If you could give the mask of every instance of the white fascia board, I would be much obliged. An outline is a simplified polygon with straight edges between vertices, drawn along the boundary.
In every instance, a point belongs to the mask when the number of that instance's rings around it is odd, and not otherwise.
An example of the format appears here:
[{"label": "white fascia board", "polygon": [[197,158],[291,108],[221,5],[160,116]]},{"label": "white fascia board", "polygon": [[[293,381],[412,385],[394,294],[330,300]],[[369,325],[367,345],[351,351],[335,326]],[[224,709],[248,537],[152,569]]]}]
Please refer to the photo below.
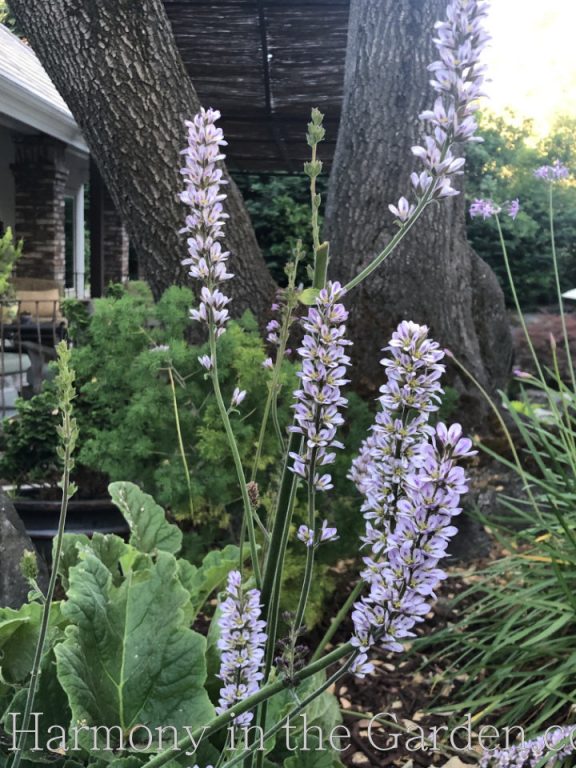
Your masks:
[{"label": "white fascia board", "polygon": [[56,138],[74,147],[84,153],[88,154],[89,150],[76,123],[70,113],[65,112],[61,109],[45,100],[41,99],[23,87],[0,75],[0,111],[17,120],[33,128]]}]

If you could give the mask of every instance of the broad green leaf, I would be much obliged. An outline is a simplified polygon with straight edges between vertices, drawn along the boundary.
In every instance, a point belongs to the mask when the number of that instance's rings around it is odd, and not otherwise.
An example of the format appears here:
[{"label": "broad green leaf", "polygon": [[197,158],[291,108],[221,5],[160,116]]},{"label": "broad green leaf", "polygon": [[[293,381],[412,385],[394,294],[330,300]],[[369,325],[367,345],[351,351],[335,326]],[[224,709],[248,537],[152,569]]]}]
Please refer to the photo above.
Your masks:
[{"label": "broad green leaf", "polygon": [[[30,728],[36,728],[38,736],[38,745],[45,750],[47,740],[56,735],[56,730],[48,731],[52,726],[59,726],[63,732],[67,731],[70,721],[71,714],[67,698],[57,677],[54,648],[43,656],[39,685],[34,702],[34,711],[38,720],[32,720]],[[10,713],[17,713],[16,727],[20,729],[22,720],[28,687],[19,690],[14,697],[4,717],[4,726],[7,733],[11,735],[13,720]],[[25,754],[28,759],[33,762],[53,762],[55,756],[53,752],[36,752],[30,749],[36,745],[30,736]],[[57,749],[59,745],[53,741],[50,745],[52,750]]]},{"label": "broad green leaf", "polygon": [[[42,610],[42,606],[38,603],[27,603],[17,610],[6,608],[0,608],[0,681],[10,684],[23,682],[30,673],[39,632]],[[62,622],[59,602],[54,602],[51,608],[50,623],[48,642],[48,648],[54,631]]]},{"label": "broad green leaf", "polygon": [[291,746],[295,746],[294,741],[298,744],[298,748],[294,751],[293,755],[285,759],[283,763],[283,768],[340,768],[342,764],[335,753],[331,749],[328,739],[329,733],[324,733],[325,739],[321,744],[317,737],[308,735],[305,745],[301,737],[292,741]]},{"label": "broad green leaf", "polygon": [[143,552],[166,551],[175,554],[180,551],[182,544],[182,533],[178,527],[169,523],[166,519],[164,510],[154,500],[150,495],[145,493],[135,484],[127,482],[114,482],[109,485],[108,489],[113,502],[118,508],[128,523],[131,529],[130,544]]},{"label": "broad green leaf", "polygon": [[314,305],[318,296],[320,291],[318,289],[311,287],[305,289],[299,294],[298,299],[303,305],[310,306]]},{"label": "broad green leaf", "polygon": [[[65,533],[62,540],[62,547],[58,570],[63,588],[67,590],[68,584],[68,575],[69,569],[77,564],[79,559],[78,550],[78,546],[89,546],[90,540],[88,536],[84,534]],[[54,538],[52,552],[54,562],[54,548],[57,544]]]},{"label": "broad green leaf", "polygon": [[91,550],[110,571],[116,584],[121,580],[120,564],[122,559],[127,560],[126,556],[131,553],[132,548],[123,541],[123,539],[113,534],[106,534],[96,533],[90,538],[83,534],[67,534],[63,538],[62,555],[59,568],[59,574],[64,588],[68,589],[68,576],[70,568],[78,564],[81,550]]},{"label": "broad green leaf", "polygon": [[[234,545],[228,545],[221,550],[213,550],[205,556],[200,567],[195,566],[183,560],[179,560],[179,569],[181,581],[190,594],[190,600],[193,620],[212,593],[224,583],[230,571],[238,567],[239,549]],[[246,554],[249,554],[246,547]]]},{"label": "broad green leaf", "polygon": [[[68,696],[72,712],[72,722],[85,721],[89,725],[120,726],[124,734],[141,724],[153,729],[162,725],[172,725],[179,729],[187,724],[201,725],[213,717],[214,711],[204,688],[206,673],[205,653],[206,641],[202,636],[183,626],[183,610],[189,599],[189,594],[180,584],[176,559],[168,552],[158,552],[156,560],[143,556],[138,570],[128,572],[120,587],[114,585],[109,571],[92,552],[84,551],[79,564],[70,570],[69,600],[61,608],[71,625],[66,628],[66,640],[55,647],[59,679]],[[88,749],[92,747],[92,734],[80,734],[80,742]]]}]

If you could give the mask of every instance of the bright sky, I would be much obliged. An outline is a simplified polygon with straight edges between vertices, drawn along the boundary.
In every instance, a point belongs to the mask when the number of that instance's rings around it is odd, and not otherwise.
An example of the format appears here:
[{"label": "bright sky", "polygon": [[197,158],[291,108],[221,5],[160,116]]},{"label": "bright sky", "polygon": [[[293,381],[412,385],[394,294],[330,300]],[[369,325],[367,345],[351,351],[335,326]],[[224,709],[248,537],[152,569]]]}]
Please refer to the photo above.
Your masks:
[{"label": "bright sky", "polygon": [[486,91],[490,98],[490,105],[498,112],[509,106],[520,115],[536,118],[536,129],[544,132],[556,111],[576,114],[576,0],[491,0],[491,4],[488,27],[493,39],[484,59],[489,68],[488,75],[493,81],[486,86]]}]

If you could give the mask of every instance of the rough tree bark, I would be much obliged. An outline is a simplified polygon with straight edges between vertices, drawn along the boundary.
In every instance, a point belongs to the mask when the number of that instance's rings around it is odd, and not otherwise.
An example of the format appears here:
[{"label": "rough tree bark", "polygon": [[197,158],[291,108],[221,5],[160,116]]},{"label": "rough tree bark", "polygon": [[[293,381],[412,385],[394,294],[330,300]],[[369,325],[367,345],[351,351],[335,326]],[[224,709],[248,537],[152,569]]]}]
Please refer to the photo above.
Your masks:
[{"label": "rough tree bark", "polygon": [[[409,147],[420,142],[422,128],[417,115],[435,102],[426,66],[437,57],[432,41],[433,22],[444,15],[447,0],[351,0],[345,79],[345,96],[334,162],[331,173],[324,232],[331,245],[331,276],[346,282],[384,248],[396,229],[387,207],[408,191],[410,171],[421,170]],[[374,344],[384,345],[394,327],[403,318],[429,324],[433,337],[453,351],[490,392],[505,384],[511,364],[511,341],[501,289],[493,273],[466,242],[464,200],[462,195],[430,208],[394,254],[350,296],[355,369],[363,391],[373,391],[383,378]],[[477,419],[483,408],[474,388],[451,371],[452,382],[462,393],[469,414]]]},{"label": "rough tree bark", "polygon": [[[139,256],[141,270],[157,297],[168,286],[185,278],[180,262],[185,252],[183,238],[176,233],[183,223],[184,209],[177,196],[182,186],[179,152],[186,139],[184,121],[197,112],[201,105],[181,60],[161,0],[11,0],[10,6],[21,28],[76,119]],[[232,311],[237,314],[249,306],[259,315],[268,308],[275,286],[260,252],[251,223],[236,185],[232,181],[227,188],[230,222],[227,231],[227,246],[233,253],[232,269],[237,278],[229,284],[234,300]]]}]

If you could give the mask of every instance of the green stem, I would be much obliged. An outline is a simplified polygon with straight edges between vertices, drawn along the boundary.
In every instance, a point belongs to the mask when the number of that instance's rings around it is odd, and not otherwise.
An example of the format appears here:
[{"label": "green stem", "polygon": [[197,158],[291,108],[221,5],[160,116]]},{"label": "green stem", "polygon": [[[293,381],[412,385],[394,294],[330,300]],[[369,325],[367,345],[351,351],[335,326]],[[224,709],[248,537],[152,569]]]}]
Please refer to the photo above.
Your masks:
[{"label": "green stem", "polygon": [[[518,297],[514,280],[512,273],[503,232],[498,214],[495,217],[499,239],[510,289],[517,315],[539,378],[543,390],[547,397],[549,406],[561,424],[561,418],[549,387],[547,385],[544,373],[530,335]],[[475,386],[479,386],[477,382]]]},{"label": "green stem", "polygon": [[412,215],[399,229],[381,253],[372,260],[369,265],[360,272],[350,281],[346,284],[345,289],[347,292],[361,283],[378,268],[383,261],[389,256],[414,225],[431,200],[432,195],[437,185],[433,182],[418,202]]},{"label": "green stem", "polygon": [[365,585],[360,579],[337,614],[332,620],[328,629],[321,640],[311,658],[312,662],[317,661],[322,655],[324,649],[332,639],[337,630],[343,621],[347,616],[350,609],[353,604],[360,595]]},{"label": "green stem", "polygon": [[[354,657],[351,657],[344,666],[339,669],[311,694],[304,699],[285,716],[264,733],[262,740],[264,743],[273,736],[295,717],[303,711],[316,698],[326,690],[327,690],[346,674],[352,662]],[[257,749],[260,738],[254,745],[224,764],[221,768],[231,768],[244,760],[252,754]]]},{"label": "green stem", "polygon": [[[295,475],[290,478],[288,496],[284,505],[278,505],[270,546],[267,557],[261,596],[263,607],[263,616],[267,624],[267,638],[264,671],[264,679],[267,680],[272,669],[277,637],[280,608],[280,599],[284,562],[290,527],[296,496],[299,478]],[[258,710],[257,724],[262,727],[266,720],[267,708],[267,702],[264,702]],[[268,572],[271,582],[269,591],[264,592]],[[290,442],[286,455],[285,472],[289,460]],[[274,541],[275,534],[280,536],[278,543]],[[282,508],[286,511],[282,518],[280,514]],[[258,763],[262,759],[258,755]],[[281,495],[283,495],[283,490],[281,485]],[[280,524],[276,525],[277,520]]]},{"label": "green stem", "polygon": [[317,289],[322,289],[326,284],[329,259],[329,242],[324,242],[316,248],[316,252],[313,281],[313,287]]},{"label": "green stem", "polygon": [[[311,217],[314,256],[315,260],[320,246],[320,233],[318,211],[318,206],[316,202],[316,174],[311,174],[310,179]],[[311,148],[311,165],[315,166],[317,159],[317,145],[313,144]]]},{"label": "green stem", "polygon": [[499,217],[496,213],[495,219],[501,248],[508,280],[514,304],[518,317],[539,377],[543,385],[546,383],[542,368],[532,342],[519,300],[514,281],[508,256],[507,249]]},{"label": "green stem", "polygon": [[[253,709],[258,705],[280,692],[290,685],[296,685],[340,660],[349,654],[351,657],[345,667],[347,671],[358,652],[349,642],[348,643],[339,647],[319,661],[310,664],[301,670],[297,671],[291,681],[284,678],[265,685],[256,693],[213,719],[206,725],[197,727],[191,734],[178,742],[177,750],[168,749],[153,757],[144,764],[141,768],[160,768],[183,753],[192,745],[193,741],[197,743],[201,739],[206,739],[223,728],[229,726],[236,717]],[[318,695],[316,690],[314,696]]]},{"label": "green stem", "polygon": [[174,414],[179,448],[180,453],[185,475],[187,486],[191,516],[194,517],[194,509],[190,473],[185,451],[181,429],[175,385],[171,367],[167,367],[171,388]]},{"label": "green stem", "polygon": [[555,240],[554,220],[553,197],[553,182],[549,182],[549,223],[551,242],[551,247],[556,289],[560,312],[564,342],[573,391],[576,393],[576,378],[571,353],[566,321],[559,274],[557,254]]},{"label": "green stem", "polygon": [[215,329],[211,322],[209,333],[209,340],[212,363],[211,376],[216,400],[228,440],[241,490],[244,509],[244,517],[246,524],[256,585],[260,589],[261,581],[261,576],[252,510],[252,506],[248,494],[247,485],[240,455],[229,417],[228,412],[221,393],[218,372]]},{"label": "green stem", "polygon": [[463,374],[464,373],[477,388],[487,402],[497,419],[507,439],[518,472],[522,480],[530,501],[541,523],[545,525],[541,512],[532,491],[528,477],[522,465],[512,436],[497,406],[486,390],[468,369],[450,352],[450,358]]},{"label": "green stem", "polygon": [[[305,610],[308,600],[311,586],[314,562],[315,546],[315,495],[314,477],[317,454],[317,450],[315,447],[311,452],[308,480],[308,526],[313,538],[311,546],[307,546],[305,572],[297,609],[294,620],[292,638],[292,652],[296,644],[299,630],[303,623]],[[318,423],[319,419],[317,417],[316,422],[316,427],[318,430]]]},{"label": "green stem", "polygon": [[[76,435],[76,428],[71,409],[71,400],[74,395],[72,387],[73,378],[69,380],[68,401],[63,394],[62,415],[62,429],[61,433],[64,448],[63,455],[63,471],[61,485],[62,495],[59,520],[53,555],[52,568],[48,588],[43,606],[38,640],[36,645],[21,727],[16,750],[11,768],[18,768],[22,759],[27,737],[27,732],[34,703],[39,683],[41,664],[49,626],[50,614],[56,586],[63,544],[63,540],[69,499],[74,493],[73,487],[70,482],[70,473],[73,465],[72,458]],[[63,348],[59,345],[58,353],[60,362],[64,367],[67,363],[67,358],[63,356],[70,353],[59,352]],[[69,370],[60,371],[60,376],[65,377]],[[67,384],[64,379],[63,388]]]},{"label": "green stem", "polygon": [[295,251],[293,268],[289,276],[289,281],[287,293],[287,304],[283,319],[272,379],[265,404],[264,412],[259,434],[256,453],[252,469],[251,480],[255,482],[268,424],[271,412],[281,446],[285,449],[284,440],[278,419],[277,404],[278,394],[280,390],[280,380],[282,364],[285,354],[294,307],[296,303],[294,296],[295,283],[298,266],[301,256],[300,248],[298,246]]},{"label": "green stem", "polygon": [[279,589],[276,585],[276,575],[283,562],[289,531],[298,480],[297,476],[289,470],[292,460],[289,455],[297,450],[301,441],[301,436],[294,433],[290,433],[275,511],[269,547],[265,561],[261,592],[261,601],[263,605],[264,618],[268,623],[268,636],[270,645],[270,630],[269,615],[272,602]]}]

